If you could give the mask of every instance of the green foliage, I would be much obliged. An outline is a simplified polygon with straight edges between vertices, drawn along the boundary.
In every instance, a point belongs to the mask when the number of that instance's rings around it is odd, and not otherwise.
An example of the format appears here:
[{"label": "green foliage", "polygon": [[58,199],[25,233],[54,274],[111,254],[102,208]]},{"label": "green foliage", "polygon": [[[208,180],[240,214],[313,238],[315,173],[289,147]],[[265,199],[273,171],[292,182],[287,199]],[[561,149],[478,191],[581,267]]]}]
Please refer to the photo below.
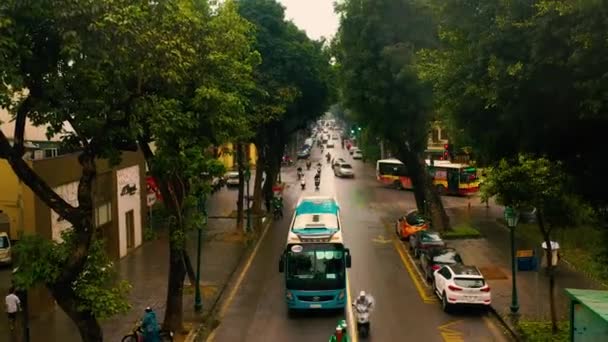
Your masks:
[{"label": "green foliage", "polygon": [[420,81],[415,69],[416,53],[421,48],[430,46],[433,41],[432,34],[433,30],[427,10],[416,1],[400,0],[363,0],[359,1],[345,1],[337,8],[341,18],[341,25],[335,41],[333,42],[343,99],[346,106],[356,114],[357,121],[377,135],[383,137],[394,146],[400,146],[406,143],[415,151],[422,152],[426,147],[431,99],[430,88]]},{"label": "green foliage", "polygon": [[450,136],[461,146],[472,146],[480,162],[490,164],[502,158],[514,158],[520,153],[546,155],[552,160],[560,160],[568,173],[574,175],[575,191],[597,203],[605,203],[606,184],[599,183],[595,180],[608,172],[607,164],[597,157],[604,153],[599,138],[608,127],[608,102],[605,95],[608,90],[605,73],[608,68],[608,59],[604,57],[608,49],[604,33],[608,28],[608,10],[605,1],[508,1],[498,0],[478,1],[456,0],[452,1],[432,0],[428,3],[434,14],[438,29],[439,46],[418,52],[418,75],[433,84],[436,110],[450,129]]},{"label": "green foliage", "polygon": [[[128,311],[130,307],[127,300],[127,295],[131,287],[126,281],[116,281],[117,274],[113,264],[106,255],[104,248],[104,242],[100,240],[94,240],[90,248],[85,267],[73,284],[73,288],[78,298],[78,310],[91,310],[95,316],[102,319]],[[13,275],[16,287],[26,289],[39,285],[52,284],[58,277],[66,260],[70,256],[70,252],[74,247],[73,234],[70,229],[62,233],[63,242],[59,243],[45,239],[39,236],[26,236],[14,247],[17,261],[15,266],[19,270]]]},{"label": "green foliage", "polygon": [[516,208],[537,208],[545,221],[551,226],[561,226],[586,223],[593,219],[593,211],[571,191],[571,183],[559,162],[553,162],[545,158],[536,158],[529,156],[519,155],[517,159],[510,163],[503,159],[496,167],[487,169],[487,177],[482,188],[482,197],[484,201],[491,197],[496,196],[497,203]]},{"label": "green foliage", "polygon": [[559,329],[557,334],[553,334],[551,328],[551,321],[533,321],[521,320],[519,323],[519,330],[524,341],[547,342],[565,342],[570,341],[569,328],[569,322],[566,321],[558,322],[558,327]]}]

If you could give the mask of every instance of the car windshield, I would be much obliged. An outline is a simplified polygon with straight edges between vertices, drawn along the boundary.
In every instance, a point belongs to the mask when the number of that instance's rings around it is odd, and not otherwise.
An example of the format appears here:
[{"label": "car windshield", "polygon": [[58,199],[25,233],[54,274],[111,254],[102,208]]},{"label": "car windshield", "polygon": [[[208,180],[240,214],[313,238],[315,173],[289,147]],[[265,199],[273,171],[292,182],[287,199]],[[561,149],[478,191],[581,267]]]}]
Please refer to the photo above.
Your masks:
[{"label": "car windshield", "polygon": [[458,286],[465,288],[479,288],[484,287],[485,283],[484,279],[480,279],[462,278],[454,278],[454,283]]},{"label": "car windshield", "polygon": [[0,249],[4,249],[9,247],[9,241],[7,237],[5,236],[1,236],[0,239]]},{"label": "car windshield", "polygon": [[433,257],[433,262],[437,264],[448,264],[461,263],[462,261],[460,257],[457,252],[449,250],[445,251],[443,251],[438,253],[438,254]]},{"label": "car windshield", "polygon": [[440,235],[437,233],[427,233],[429,232],[422,234],[421,239],[424,242],[437,242],[442,241]]},{"label": "car windshield", "polygon": [[347,164],[342,164],[340,167],[344,169],[352,169],[351,165]]},{"label": "car windshield", "polygon": [[425,223],[425,219],[420,215],[419,216],[418,212],[412,212],[406,216],[406,219],[408,224],[416,226],[417,225],[422,225]]},{"label": "car windshield", "polygon": [[344,252],[341,250],[333,250],[309,249],[297,253],[291,252],[287,252],[287,287],[293,289],[309,290],[336,289],[343,288],[345,276],[344,257]]}]

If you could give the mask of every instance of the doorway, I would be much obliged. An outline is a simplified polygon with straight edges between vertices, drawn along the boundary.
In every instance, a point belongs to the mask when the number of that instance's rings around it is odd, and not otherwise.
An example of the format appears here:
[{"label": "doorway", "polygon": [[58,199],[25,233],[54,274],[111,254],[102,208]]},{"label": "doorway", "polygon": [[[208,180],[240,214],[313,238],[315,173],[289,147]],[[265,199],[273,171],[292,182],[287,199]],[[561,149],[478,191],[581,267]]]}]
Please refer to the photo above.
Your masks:
[{"label": "doorway", "polygon": [[127,248],[128,250],[133,248],[135,243],[134,239],[135,235],[134,218],[134,212],[135,211],[131,210],[125,213],[126,230]]}]

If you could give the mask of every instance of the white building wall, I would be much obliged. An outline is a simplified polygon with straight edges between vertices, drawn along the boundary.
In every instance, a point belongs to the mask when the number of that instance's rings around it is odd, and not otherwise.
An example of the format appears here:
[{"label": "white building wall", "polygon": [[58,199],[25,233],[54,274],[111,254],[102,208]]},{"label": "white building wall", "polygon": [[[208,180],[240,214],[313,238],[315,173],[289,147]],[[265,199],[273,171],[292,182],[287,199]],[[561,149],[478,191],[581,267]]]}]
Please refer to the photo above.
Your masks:
[{"label": "white building wall", "polygon": [[[79,181],[74,181],[76,182],[67,183],[54,188],[53,190],[64,200],[72,206],[77,207],[78,205],[78,200],[77,198]],[[66,220],[62,219],[60,221],[60,216],[56,212],[51,209],[49,209],[51,212],[51,229],[52,239],[57,242],[63,242],[61,237],[61,233],[67,229],[70,229],[72,226],[70,222]]]},{"label": "white building wall", "polygon": [[[117,171],[116,175],[117,179],[117,200],[118,221],[119,243],[119,255],[122,259],[127,253],[127,227],[125,214],[130,210],[134,210],[134,248],[139,246],[142,242],[141,202],[140,175],[139,165],[135,165]],[[124,186],[137,187],[136,191],[132,194],[123,193]]]}]

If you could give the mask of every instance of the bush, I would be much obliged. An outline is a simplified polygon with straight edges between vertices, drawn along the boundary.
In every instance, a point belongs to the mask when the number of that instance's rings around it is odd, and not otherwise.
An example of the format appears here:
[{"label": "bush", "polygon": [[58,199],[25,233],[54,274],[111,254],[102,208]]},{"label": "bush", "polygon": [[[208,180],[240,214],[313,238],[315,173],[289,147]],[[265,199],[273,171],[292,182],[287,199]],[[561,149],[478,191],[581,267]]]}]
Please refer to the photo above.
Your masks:
[{"label": "bush", "polygon": [[569,341],[569,322],[566,321],[558,322],[558,332],[554,336],[551,331],[551,321],[527,321],[523,320],[519,322],[519,330],[522,336],[523,341],[546,342],[565,342]]}]

